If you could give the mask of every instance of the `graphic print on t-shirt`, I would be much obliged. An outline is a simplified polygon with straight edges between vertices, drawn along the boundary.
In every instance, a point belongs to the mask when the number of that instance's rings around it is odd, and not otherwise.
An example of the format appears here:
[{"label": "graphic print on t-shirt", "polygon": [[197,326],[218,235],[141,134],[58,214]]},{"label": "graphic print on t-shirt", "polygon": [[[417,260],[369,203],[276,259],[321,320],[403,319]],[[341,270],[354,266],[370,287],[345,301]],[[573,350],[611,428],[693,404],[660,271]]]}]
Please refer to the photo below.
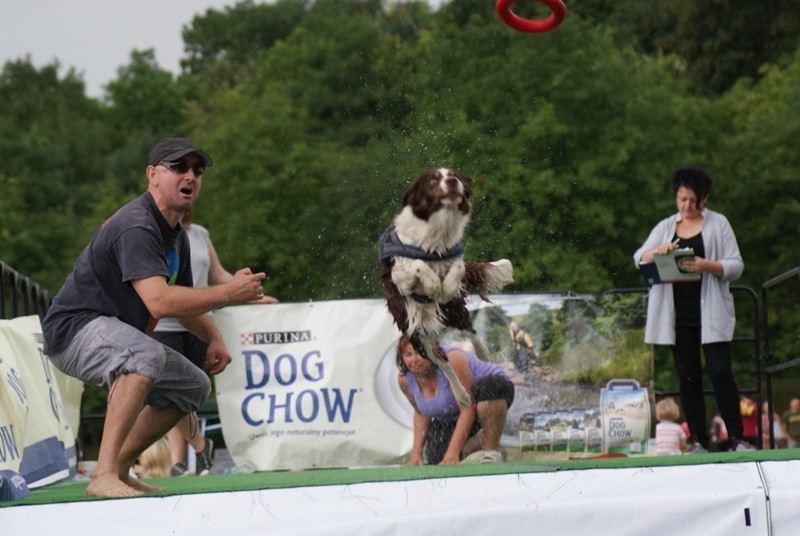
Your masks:
[{"label": "graphic print on t-shirt", "polygon": [[177,248],[167,253],[165,258],[167,265],[168,275],[168,279],[167,281],[168,285],[174,285],[176,281],[180,265],[180,258],[178,249]]}]

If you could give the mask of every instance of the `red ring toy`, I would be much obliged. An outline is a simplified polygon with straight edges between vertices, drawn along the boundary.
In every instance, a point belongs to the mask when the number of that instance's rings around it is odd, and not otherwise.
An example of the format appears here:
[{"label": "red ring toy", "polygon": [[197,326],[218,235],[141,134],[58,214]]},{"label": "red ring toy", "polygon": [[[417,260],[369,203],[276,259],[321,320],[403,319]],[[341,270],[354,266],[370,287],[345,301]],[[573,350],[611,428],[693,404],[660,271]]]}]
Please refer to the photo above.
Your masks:
[{"label": "red ring toy", "polygon": [[548,6],[552,11],[551,15],[546,18],[533,20],[520,17],[511,11],[510,6],[518,0],[497,0],[496,6],[496,10],[499,16],[506,24],[512,28],[522,32],[533,33],[543,33],[555,29],[562,21],[566,14],[566,8],[561,0],[535,0]]}]

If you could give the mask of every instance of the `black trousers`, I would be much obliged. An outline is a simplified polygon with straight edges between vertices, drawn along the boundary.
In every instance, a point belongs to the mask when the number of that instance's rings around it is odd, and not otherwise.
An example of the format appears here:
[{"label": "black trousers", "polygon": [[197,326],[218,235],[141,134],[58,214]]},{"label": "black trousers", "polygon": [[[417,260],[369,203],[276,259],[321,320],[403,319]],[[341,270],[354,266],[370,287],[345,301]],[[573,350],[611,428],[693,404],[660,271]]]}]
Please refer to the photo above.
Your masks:
[{"label": "black trousers", "polygon": [[[449,446],[457,421],[457,415],[455,420],[443,420],[432,416],[425,445],[425,457],[428,464],[434,465],[441,462]],[[498,375],[491,375],[478,380],[473,387],[472,395],[476,403],[491,400],[505,399],[508,409],[512,405],[515,395],[515,389],[513,383],[505,377]],[[470,438],[479,432],[482,426],[476,416],[468,436]]]},{"label": "black trousers", "polygon": [[701,344],[701,327],[677,326],[676,331],[676,345],[671,347],[675,366],[680,380],[680,398],[690,431],[704,447],[708,448],[709,438],[709,428],[706,420],[705,399],[703,392],[703,370],[700,353],[701,346],[705,357],[706,369],[714,391],[717,407],[725,423],[730,439],[742,439],[742,424],[739,406],[739,390],[732,372],[731,361],[731,342],[724,342]]}]

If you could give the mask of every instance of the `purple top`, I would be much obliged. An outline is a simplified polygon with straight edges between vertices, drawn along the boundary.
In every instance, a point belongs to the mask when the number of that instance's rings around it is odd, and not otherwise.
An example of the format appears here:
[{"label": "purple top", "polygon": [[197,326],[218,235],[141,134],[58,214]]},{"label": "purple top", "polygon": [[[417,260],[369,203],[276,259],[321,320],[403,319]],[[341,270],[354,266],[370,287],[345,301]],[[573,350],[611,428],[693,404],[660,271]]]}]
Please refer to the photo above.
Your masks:
[{"label": "purple top", "polygon": [[[407,385],[412,395],[417,408],[422,415],[448,421],[457,420],[460,410],[444,373],[438,367],[436,371],[437,383],[436,395],[431,398],[424,396],[420,390],[416,377],[412,372],[405,375]],[[465,350],[455,345],[442,346],[445,354],[451,350],[455,349],[463,351],[468,357],[470,371],[473,377],[473,385],[483,378],[493,375],[498,375],[510,379],[504,371],[494,363],[480,360],[474,353]]]}]

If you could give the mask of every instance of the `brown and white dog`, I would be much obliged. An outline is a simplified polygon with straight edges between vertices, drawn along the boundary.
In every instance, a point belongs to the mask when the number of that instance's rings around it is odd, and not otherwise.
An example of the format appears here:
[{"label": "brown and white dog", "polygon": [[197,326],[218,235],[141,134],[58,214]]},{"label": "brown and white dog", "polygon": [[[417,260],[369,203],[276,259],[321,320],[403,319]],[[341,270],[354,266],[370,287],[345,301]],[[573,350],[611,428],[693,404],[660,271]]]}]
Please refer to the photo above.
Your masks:
[{"label": "brown and white dog", "polygon": [[442,331],[448,327],[466,331],[478,355],[483,360],[488,360],[488,351],[473,329],[466,303],[468,292],[475,292],[488,302],[488,293],[498,291],[514,280],[511,262],[505,259],[490,263],[464,261],[462,240],[471,216],[472,179],[457,171],[446,168],[425,170],[408,188],[399,211],[380,239],[379,254],[383,267],[382,284],[388,308],[396,324],[418,352],[432,361],[444,372],[460,405],[466,408],[472,400],[439,348],[438,339]]}]

